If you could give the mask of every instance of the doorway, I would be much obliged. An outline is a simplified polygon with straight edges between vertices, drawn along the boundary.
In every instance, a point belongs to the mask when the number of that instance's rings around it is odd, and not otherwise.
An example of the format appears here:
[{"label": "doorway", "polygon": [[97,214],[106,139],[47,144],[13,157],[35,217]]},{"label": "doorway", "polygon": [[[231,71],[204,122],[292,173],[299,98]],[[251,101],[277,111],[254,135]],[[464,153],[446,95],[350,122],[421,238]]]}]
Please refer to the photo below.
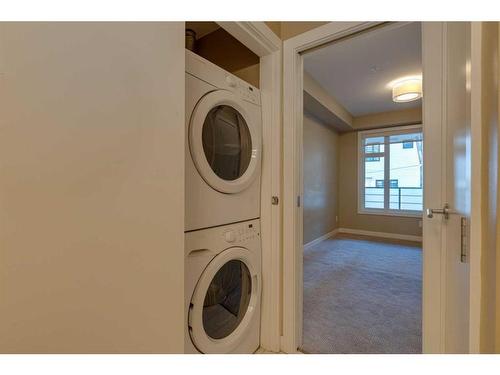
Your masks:
[{"label": "doorway", "polygon": [[304,235],[303,270],[303,332],[302,351],[312,353],[421,353],[422,289],[422,253],[421,248],[423,197],[423,154],[421,82],[422,76],[421,23],[394,23],[304,52],[303,187],[303,231]]},{"label": "doorway", "polygon": [[[423,213],[429,208],[431,215],[421,215],[423,234],[422,269],[422,349],[423,353],[456,352],[467,351],[467,332],[478,329],[469,325],[465,313],[471,306],[458,288],[469,288],[469,281],[467,259],[460,267],[461,252],[468,246],[467,229],[456,224],[470,220],[470,214],[454,201],[446,207],[447,201],[463,186],[463,197],[470,193],[470,184],[466,170],[470,167],[468,130],[470,126],[468,107],[471,98],[467,94],[474,82],[469,81],[470,57],[471,38],[462,38],[470,27],[470,23],[463,23],[454,28],[451,24],[422,22],[422,64],[424,92],[422,126],[426,144],[423,150],[423,160],[432,160],[423,167],[425,193],[421,207]],[[367,34],[403,25],[398,23],[366,23],[345,22],[329,24],[286,41],[284,47],[284,163],[283,251],[284,261],[283,286],[283,330],[282,351],[294,352],[303,348],[303,310],[305,299],[303,294],[304,260],[304,171],[303,160],[304,122],[304,103],[307,98],[305,92],[304,63],[308,52],[319,49],[327,44],[352,39],[361,34]],[[393,202],[392,190],[397,188],[390,175],[385,172],[383,178],[375,178],[373,189],[383,188],[383,202],[373,203],[361,183],[367,176],[358,174],[358,189],[350,189],[357,203],[356,217],[370,217],[374,208],[387,211],[376,215],[384,216],[402,202]],[[358,135],[354,148],[358,153],[357,161],[372,157],[384,157],[385,170],[390,170],[390,152],[392,137],[401,137],[401,134],[368,134],[364,137]],[[406,218],[397,218],[391,231],[342,228],[342,213],[339,214],[340,225],[335,229],[343,235],[372,235],[375,231],[378,237],[388,237]],[[367,150],[366,146],[376,146],[367,138],[379,138],[379,147],[384,146],[384,156],[381,150]],[[455,116],[445,116],[444,112],[455,106],[464,109]],[[394,240],[415,240],[419,235],[406,233]],[[366,163],[356,163],[358,172],[370,170]],[[460,181],[455,178],[447,186],[446,177],[459,175],[465,177]],[[401,145],[412,142],[414,147],[418,139],[402,139]],[[466,325],[459,330],[455,329],[458,321]],[[404,138],[416,131],[404,132]],[[363,148],[359,147],[360,142],[367,141]],[[379,206],[367,207],[366,202]],[[448,220],[454,214],[458,219]],[[455,342],[463,343],[454,347]],[[461,124],[455,126],[450,121]],[[360,198],[359,192],[366,196]]]}]

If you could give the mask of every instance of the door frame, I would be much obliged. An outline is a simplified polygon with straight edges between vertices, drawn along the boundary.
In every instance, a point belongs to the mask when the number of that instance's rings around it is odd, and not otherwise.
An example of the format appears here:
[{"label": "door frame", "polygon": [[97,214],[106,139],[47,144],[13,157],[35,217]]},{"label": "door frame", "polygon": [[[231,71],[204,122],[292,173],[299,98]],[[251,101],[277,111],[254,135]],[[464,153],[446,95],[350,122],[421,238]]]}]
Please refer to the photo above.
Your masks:
[{"label": "door frame", "polygon": [[[283,303],[283,334],[281,342],[281,351],[295,353],[300,348],[302,341],[303,277],[303,210],[301,202],[303,194],[302,180],[303,176],[302,158],[303,138],[303,61],[301,53],[329,42],[341,39],[383,24],[383,22],[332,22],[285,41],[283,45]],[[429,244],[425,239],[425,224],[424,222],[423,265],[424,277],[423,286],[423,353],[444,352],[444,311],[443,300],[444,289],[440,244]],[[424,31],[422,37],[424,82],[427,97],[435,97],[439,101],[433,105],[423,105],[424,133],[427,142],[432,141],[436,130],[441,131],[441,127],[431,126],[442,122],[442,105],[444,104],[442,86],[443,72],[443,41],[444,31],[441,23],[423,22],[421,27]],[[477,223],[473,222],[471,244],[471,269],[475,269],[474,276],[478,277],[478,247]],[[468,306],[476,312],[469,328],[471,340],[476,342],[479,334],[478,298],[473,306]],[[471,285],[471,296],[480,296],[480,284],[474,281]],[[441,202],[441,191],[433,192],[427,185],[427,194],[432,193]],[[478,161],[476,156],[473,160],[472,170],[477,170]],[[477,134],[477,123],[472,125],[472,137]],[[472,77],[471,86],[476,86],[477,72]],[[472,201],[472,212],[477,212],[477,201]],[[478,138],[472,138],[472,144],[477,146]],[[435,282],[431,283],[429,277],[424,276],[430,274]],[[438,80],[431,81],[431,76]],[[429,201],[427,196],[424,205]],[[476,214],[472,219],[478,219]]]},{"label": "door frame", "polygon": [[288,353],[296,353],[300,347],[302,342],[303,273],[303,211],[301,202],[303,195],[303,169],[302,165],[303,133],[303,60],[301,54],[306,51],[330,42],[341,39],[381,24],[381,22],[332,22],[286,40],[283,44],[283,301],[283,334],[281,342],[281,350]]},{"label": "door frame", "polygon": [[262,157],[261,180],[261,219],[262,267],[261,323],[261,347],[267,351],[280,352],[281,320],[281,311],[280,304],[275,302],[280,300],[281,266],[281,206],[272,204],[272,196],[281,197],[281,107],[282,43],[280,38],[263,22],[234,22],[216,22],[224,29],[253,52],[260,57],[260,86],[262,109]]}]

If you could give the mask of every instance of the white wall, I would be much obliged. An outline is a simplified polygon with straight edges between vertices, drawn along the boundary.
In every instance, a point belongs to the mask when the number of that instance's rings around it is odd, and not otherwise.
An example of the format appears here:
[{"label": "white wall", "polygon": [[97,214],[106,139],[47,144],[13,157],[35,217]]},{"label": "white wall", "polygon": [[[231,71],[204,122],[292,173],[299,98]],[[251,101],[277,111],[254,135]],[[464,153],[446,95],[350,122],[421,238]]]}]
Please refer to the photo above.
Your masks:
[{"label": "white wall", "polygon": [[184,23],[0,23],[0,352],[60,353],[81,352],[181,352],[183,348],[183,317],[184,71]]}]

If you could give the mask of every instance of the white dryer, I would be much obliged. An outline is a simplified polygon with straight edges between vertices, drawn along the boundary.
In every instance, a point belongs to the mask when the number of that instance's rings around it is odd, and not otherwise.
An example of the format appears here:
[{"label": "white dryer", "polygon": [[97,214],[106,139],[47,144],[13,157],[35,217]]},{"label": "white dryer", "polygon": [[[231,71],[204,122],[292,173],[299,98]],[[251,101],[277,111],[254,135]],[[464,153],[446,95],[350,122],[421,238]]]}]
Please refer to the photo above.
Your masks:
[{"label": "white dryer", "polygon": [[197,230],[260,217],[260,189],[262,130],[262,123],[259,90],[190,51],[186,50],[186,101],[185,194],[185,231]]},{"label": "white dryer", "polygon": [[261,256],[259,219],[245,222],[185,233],[185,353],[252,353],[259,348],[260,326],[261,281]]}]

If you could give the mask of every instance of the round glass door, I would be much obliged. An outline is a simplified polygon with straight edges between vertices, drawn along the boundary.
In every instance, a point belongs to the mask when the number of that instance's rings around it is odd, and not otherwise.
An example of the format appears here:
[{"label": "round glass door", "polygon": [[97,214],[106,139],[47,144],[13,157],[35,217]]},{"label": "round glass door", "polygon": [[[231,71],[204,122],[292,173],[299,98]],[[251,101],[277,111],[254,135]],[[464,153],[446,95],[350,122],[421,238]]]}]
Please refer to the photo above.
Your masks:
[{"label": "round glass door", "polygon": [[208,163],[216,175],[224,180],[231,181],[235,180],[243,175],[247,169],[251,160],[252,150],[252,144],[251,135],[247,123],[240,113],[233,107],[226,105],[220,105],[211,109],[208,113],[203,124],[202,137],[203,149]]},{"label": "round glass door", "polygon": [[259,315],[257,314],[260,296],[260,276],[257,272],[257,259],[249,250],[239,247],[234,247],[225,250],[214,258],[207,266],[198,281],[192,296],[188,312],[189,333],[193,343],[201,353],[229,353],[247,338],[247,331],[259,324]]},{"label": "round glass door", "polygon": [[189,130],[189,146],[191,155],[197,170],[206,183],[219,192],[232,194],[240,192],[251,185],[260,172],[261,142],[261,121],[260,114],[252,104],[245,102],[233,93],[223,90],[219,90],[208,93],[199,100],[191,116]]},{"label": "round glass door", "polygon": [[246,313],[248,308],[251,295],[251,278],[250,273],[246,265],[241,260],[231,260],[223,265],[215,275],[212,280],[207,290],[204,301],[202,317],[204,330],[208,336],[214,339],[221,339],[227,337],[236,329]]}]

